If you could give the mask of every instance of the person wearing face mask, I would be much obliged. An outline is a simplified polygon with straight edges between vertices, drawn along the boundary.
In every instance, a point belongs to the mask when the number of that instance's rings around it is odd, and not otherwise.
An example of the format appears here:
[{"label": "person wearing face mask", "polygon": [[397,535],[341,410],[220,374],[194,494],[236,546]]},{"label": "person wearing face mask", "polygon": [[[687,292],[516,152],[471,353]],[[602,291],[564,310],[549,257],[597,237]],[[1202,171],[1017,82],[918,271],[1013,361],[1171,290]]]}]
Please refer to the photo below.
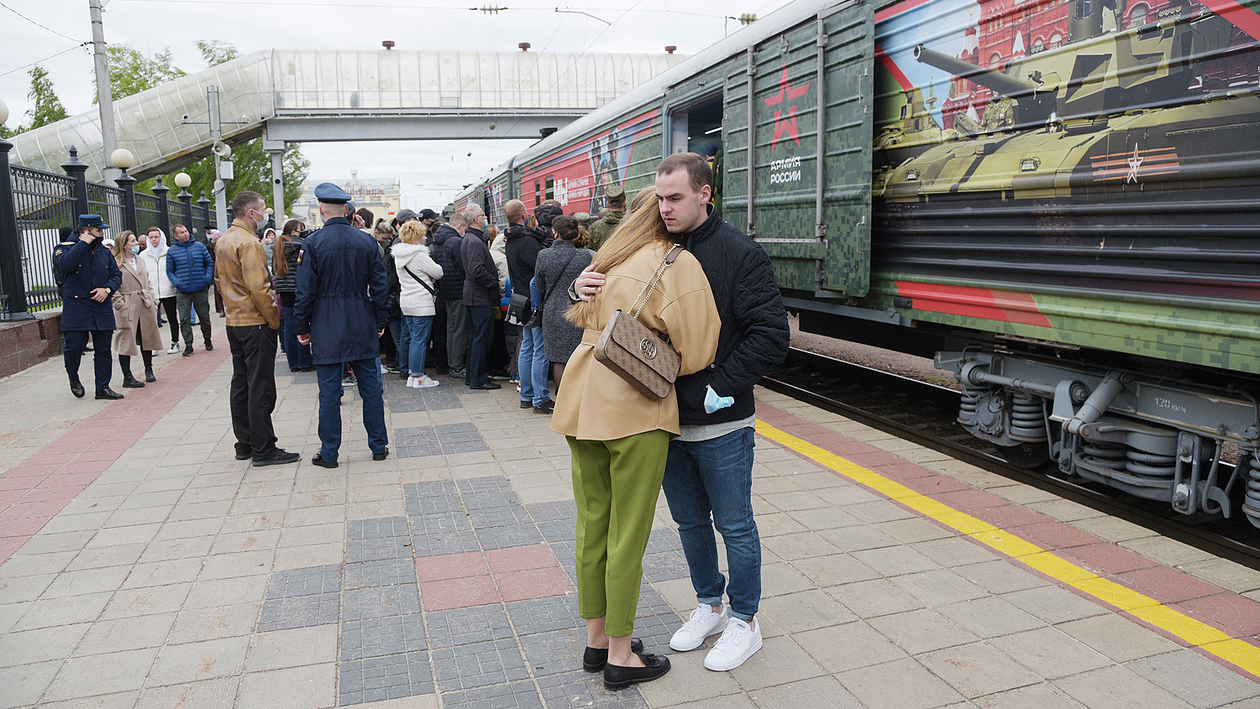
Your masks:
[{"label": "person wearing face mask", "polygon": [[[121,284],[112,297],[116,325],[111,346],[117,353],[124,379],[122,386],[126,388],[143,388],[146,382],[156,382],[152,365],[153,347],[161,342],[161,334],[157,324],[157,294],[150,282],[147,266],[144,259],[139,258],[140,248],[139,241],[132,231],[123,231],[117,238],[112,253],[121,273]],[[140,354],[144,363],[145,382],[138,380],[131,371],[131,358]]]},{"label": "person wearing face mask", "polygon": [[86,394],[79,378],[79,366],[90,335],[93,340],[96,398],[109,400],[124,398],[109,387],[112,371],[110,334],[115,328],[114,309],[108,301],[121,284],[121,272],[107,249],[101,247],[105,229],[109,228],[98,214],[83,214],[78,217],[79,233],[75,241],[58,244],[54,251],[54,263],[63,275],[62,288],[63,304],[61,326],[65,341],[63,354],[71,391],[75,397],[81,398]]},{"label": "person wearing face mask", "polygon": [[258,235],[268,221],[263,197],[254,191],[241,191],[232,199],[232,207],[235,217],[229,229],[218,238],[215,249],[214,283],[224,302],[229,348],[232,355],[233,373],[229,397],[237,460],[252,459],[254,467],[296,462],[300,456],[277,447],[271,417],[276,399],[274,368],[278,343],[279,314],[264,249]]},{"label": "person wearing face mask", "polygon": [[157,294],[160,311],[164,311],[170,330],[171,345],[168,354],[174,354],[180,352],[179,335],[179,321],[177,307],[177,291],[166,272],[168,246],[166,236],[159,227],[154,226],[149,229],[146,236],[149,245],[141,251],[140,258],[144,260],[151,284]]}]

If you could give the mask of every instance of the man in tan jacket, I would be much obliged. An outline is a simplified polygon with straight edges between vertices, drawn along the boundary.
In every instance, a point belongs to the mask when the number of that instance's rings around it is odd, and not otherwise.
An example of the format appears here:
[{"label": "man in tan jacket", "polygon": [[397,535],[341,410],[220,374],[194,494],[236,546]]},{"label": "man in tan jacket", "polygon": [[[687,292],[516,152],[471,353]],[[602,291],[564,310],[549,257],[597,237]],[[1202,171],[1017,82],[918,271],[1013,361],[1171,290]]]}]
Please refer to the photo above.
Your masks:
[{"label": "man in tan jacket", "polygon": [[222,296],[226,312],[228,340],[233,362],[230,402],[237,461],[252,458],[254,467],[295,462],[301,455],[277,448],[271,417],[277,399],[274,372],[279,314],[263,247],[256,234],[258,228],[268,220],[262,195],[251,191],[241,191],[231,201],[235,218],[230,228],[218,239],[215,249],[215,283],[217,292]]}]

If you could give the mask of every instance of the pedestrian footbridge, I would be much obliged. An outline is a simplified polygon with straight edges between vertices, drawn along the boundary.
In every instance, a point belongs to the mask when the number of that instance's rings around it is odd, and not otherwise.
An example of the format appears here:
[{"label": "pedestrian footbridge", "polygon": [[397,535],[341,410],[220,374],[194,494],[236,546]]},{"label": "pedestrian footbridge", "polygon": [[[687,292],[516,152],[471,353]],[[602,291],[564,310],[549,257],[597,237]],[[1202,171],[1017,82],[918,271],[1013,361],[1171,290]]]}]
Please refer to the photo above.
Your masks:
[{"label": "pedestrian footbridge", "polygon": [[[278,147],[284,142],[423,139],[538,138],[542,129],[557,128],[597,108],[684,60],[684,55],[539,53],[526,51],[506,53],[477,52],[290,50],[275,49],[252,53],[114,102],[117,146],[130,150],[138,162],[130,173],[140,179],[170,171],[208,155],[212,144],[208,92],[216,86],[224,141],[235,145],[262,135]],[[100,180],[106,162],[98,112],[93,110],[15,137],[12,160],[28,167],[51,170],[67,160],[72,144],[89,165],[88,180]]]}]

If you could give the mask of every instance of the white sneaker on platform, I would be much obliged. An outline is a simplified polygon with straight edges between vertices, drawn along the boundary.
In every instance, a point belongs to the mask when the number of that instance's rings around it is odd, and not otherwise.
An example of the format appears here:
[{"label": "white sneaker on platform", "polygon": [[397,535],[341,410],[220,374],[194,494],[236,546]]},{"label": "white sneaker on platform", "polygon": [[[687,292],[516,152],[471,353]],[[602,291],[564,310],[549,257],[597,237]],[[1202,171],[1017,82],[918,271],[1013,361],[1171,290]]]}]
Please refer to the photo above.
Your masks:
[{"label": "white sneaker on platform", "polygon": [[168,354],[173,354],[181,352],[181,347],[179,343],[175,341],[171,346],[166,352]]},{"label": "white sneaker on platform", "polygon": [[406,383],[406,388],[419,388],[418,383],[417,377],[413,376],[409,376]]},{"label": "white sneaker on platform", "polygon": [[724,632],[707,656],[704,663],[706,668],[716,671],[727,671],[737,668],[755,653],[762,648],[763,641],[759,622],[755,628],[737,618],[731,618]]},{"label": "white sneaker on platform", "polygon": [[723,632],[728,626],[729,617],[725,605],[721,612],[714,612],[711,606],[706,604],[700,604],[692,613],[689,620],[672,636],[669,644],[672,649],[682,652],[693,650],[701,646],[707,637]]},{"label": "white sneaker on platform", "polygon": [[419,380],[418,378],[416,388],[423,389],[436,387],[440,385],[440,381],[433,379],[424,374]]}]

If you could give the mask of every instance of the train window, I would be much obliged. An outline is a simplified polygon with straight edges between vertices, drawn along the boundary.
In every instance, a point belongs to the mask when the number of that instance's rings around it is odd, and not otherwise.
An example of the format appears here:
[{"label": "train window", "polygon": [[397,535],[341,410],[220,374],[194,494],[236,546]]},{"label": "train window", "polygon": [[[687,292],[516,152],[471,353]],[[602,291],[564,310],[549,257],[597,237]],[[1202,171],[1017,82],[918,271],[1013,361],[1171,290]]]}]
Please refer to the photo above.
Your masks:
[{"label": "train window", "polygon": [[551,177],[547,177],[545,182],[546,184],[545,199],[549,200],[555,198],[555,179]]},{"label": "train window", "polygon": [[536,181],[535,184],[535,190],[534,194],[536,207],[540,205],[542,200],[541,196],[542,192],[541,183]]},{"label": "train window", "polygon": [[723,95],[719,93],[715,95],[710,95],[697,102],[678,107],[670,112],[670,153],[692,152],[704,155],[711,154],[722,147]]}]

